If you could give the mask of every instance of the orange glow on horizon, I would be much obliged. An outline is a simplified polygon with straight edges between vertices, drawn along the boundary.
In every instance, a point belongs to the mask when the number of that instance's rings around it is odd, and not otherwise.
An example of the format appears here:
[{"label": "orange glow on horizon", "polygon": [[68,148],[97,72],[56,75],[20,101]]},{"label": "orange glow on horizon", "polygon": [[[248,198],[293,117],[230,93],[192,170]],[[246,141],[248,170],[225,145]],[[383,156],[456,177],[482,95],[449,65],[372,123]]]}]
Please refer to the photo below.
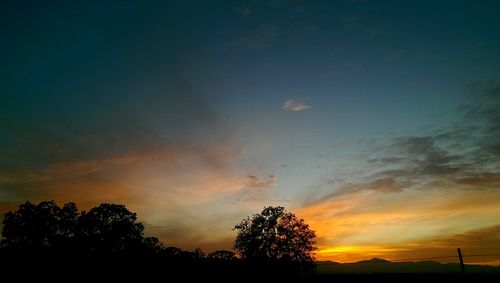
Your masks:
[{"label": "orange glow on horizon", "polygon": [[406,249],[384,247],[382,246],[368,246],[358,245],[360,246],[352,245],[353,246],[348,245],[346,246],[342,246],[320,247],[316,253],[316,259],[320,261],[327,260],[343,263],[355,262],[372,258],[377,257],[383,258],[389,260],[393,258],[395,253],[405,250]]}]

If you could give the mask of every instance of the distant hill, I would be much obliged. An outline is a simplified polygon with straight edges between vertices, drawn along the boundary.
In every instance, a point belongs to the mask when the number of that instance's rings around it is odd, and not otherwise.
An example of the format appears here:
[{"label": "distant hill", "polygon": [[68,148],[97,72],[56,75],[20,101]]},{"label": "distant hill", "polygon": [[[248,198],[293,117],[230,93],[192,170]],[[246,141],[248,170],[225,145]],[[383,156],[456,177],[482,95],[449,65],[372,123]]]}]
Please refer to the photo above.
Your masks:
[{"label": "distant hill", "polygon": [[[321,261],[317,262],[317,272],[325,274],[346,273],[461,273],[460,265],[457,263],[447,263],[445,264],[434,261],[404,262],[391,262],[387,260],[378,258],[372,258],[374,259],[360,261],[355,263],[341,263],[330,261]],[[500,267],[497,267],[485,265],[466,265],[466,273],[500,273]]]},{"label": "distant hill", "polygon": [[387,262],[391,262],[389,261],[384,259],[378,258],[371,258],[373,259],[365,260],[357,262],[355,262],[359,264],[364,263],[376,263]]}]

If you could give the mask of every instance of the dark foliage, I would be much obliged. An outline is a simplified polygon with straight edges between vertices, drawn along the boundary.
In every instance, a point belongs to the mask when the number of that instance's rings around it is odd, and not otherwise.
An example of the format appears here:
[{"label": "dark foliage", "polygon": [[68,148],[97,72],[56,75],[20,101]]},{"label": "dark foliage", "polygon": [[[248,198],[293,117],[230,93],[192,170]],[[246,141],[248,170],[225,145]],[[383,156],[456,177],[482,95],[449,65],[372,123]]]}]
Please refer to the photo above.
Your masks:
[{"label": "dark foliage", "polygon": [[56,205],[55,201],[45,201],[35,205],[29,202],[20,205],[17,211],[6,213],[4,219],[1,246],[19,250],[26,250],[55,249],[64,248],[76,239],[76,227],[78,226],[79,212],[74,203],[67,203],[62,208]]},{"label": "dark foliage", "polygon": [[267,265],[286,266],[292,266],[294,270],[301,269],[308,269],[313,266],[314,260],[313,251],[316,249],[314,245],[316,236],[314,231],[310,229],[303,219],[299,219],[292,213],[288,212],[282,207],[266,207],[260,214],[256,214],[251,218],[243,219],[234,229],[239,230],[234,245],[234,249],[239,252],[242,258],[248,261],[258,264],[262,263]]},{"label": "dark foliage", "polygon": [[82,253],[115,254],[146,254],[157,253],[161,245],[157,238],[147,238],[143,236],[144,227],[142,223],[137,222],[137,216],[122,205],[110,204],[103,204],[88,211],[79,212],[74,203],[67,203],[61,208],[53,201],[45,201],[35,205],[29,202],[20,205],[17,211],[6,213],[4,219],[1,245],[4,249],[19,253]]},{"label": "dark foliage", "polygon": [[142,223],[138,223],[136,214],[129,211],[124,205],[110,204],[105,203],[93,208],[88,212],[82,212],[78,220],[77,235],[76,237],[80,248],[90,251],[105,253],[121,253],[139,250],[155,243],[150,240],[145,245],[145,240],[143,236],[144,226]]}]

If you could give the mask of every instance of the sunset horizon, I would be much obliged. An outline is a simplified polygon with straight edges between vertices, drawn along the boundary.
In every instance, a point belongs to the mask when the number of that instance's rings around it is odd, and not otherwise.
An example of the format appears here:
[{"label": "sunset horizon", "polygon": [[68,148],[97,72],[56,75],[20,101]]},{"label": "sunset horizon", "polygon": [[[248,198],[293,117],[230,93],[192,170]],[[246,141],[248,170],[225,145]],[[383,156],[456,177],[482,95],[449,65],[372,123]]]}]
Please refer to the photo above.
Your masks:
[{"label": "sunset horizon", "polygon": [[0,24],[4,42],[0,47],[2,60],[0,87],[0,222],[23,203],[55,200],[60,207],[69,201],[86,211],[103,203],[124,204],[144,225],[144,235],[157,237],[165,247],[207,251],[232,250],[237,232],[234,227],[244,218],[261,212],[263,208],[280,206],[304,220],[316,234],[316,260],[346,263],[378,258],[391,261],[428,259],[443,263],[458,263],[457,248],[462,250],[466,264],[500,265],[500,250],[500,2],[488,1],[226,1],[192,1],[62,1],[7,1],[0,3]]}]

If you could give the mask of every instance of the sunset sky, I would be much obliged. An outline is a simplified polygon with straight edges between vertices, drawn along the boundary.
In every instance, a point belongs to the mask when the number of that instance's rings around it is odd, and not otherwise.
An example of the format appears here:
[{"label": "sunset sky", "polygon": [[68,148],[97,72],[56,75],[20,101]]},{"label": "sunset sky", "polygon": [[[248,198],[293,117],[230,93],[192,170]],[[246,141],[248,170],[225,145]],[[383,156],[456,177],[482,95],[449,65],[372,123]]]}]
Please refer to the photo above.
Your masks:
[{"label": "sunset sky", "polygon": [[[500,253],[500,22],[498,1],[273,1],[2,1],[0,5],[0,216],[26,201],[56,200],[60,204],[73,200],[83,210],[104,202],[123,203],[146,224],[146,234],[159,237],[166,246],[203,250],[231,249],[235,234],[232,228],[244,217],[261,211],[264,206],[281,205],[305,219],[318,234],[317,259],[349,262],[375,257],[398,259],[454,255],[460,246],[465,254]],[[500,264],[500,257],[478,257],[465,261]]]}]

